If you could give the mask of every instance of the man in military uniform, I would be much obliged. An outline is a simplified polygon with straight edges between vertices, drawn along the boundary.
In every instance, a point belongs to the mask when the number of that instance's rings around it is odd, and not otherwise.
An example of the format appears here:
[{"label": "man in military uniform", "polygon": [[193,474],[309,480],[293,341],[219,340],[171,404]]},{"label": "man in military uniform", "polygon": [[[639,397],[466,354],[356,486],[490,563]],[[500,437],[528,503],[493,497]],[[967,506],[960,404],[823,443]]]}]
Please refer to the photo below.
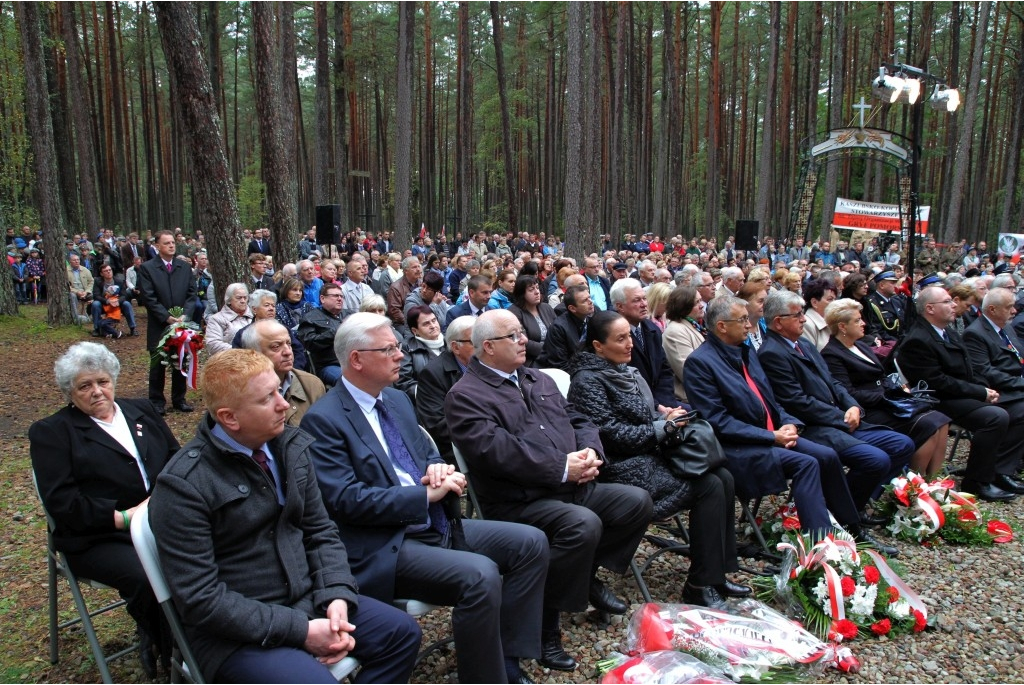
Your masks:
[{"label": "man in military uniform", "polygon": [[887,270],[879,273],[874,277],[876,288],[869,296],[869,312],[866,312],[867,332],[884,340],[898,340],[905,329],[904,321],[906,316],[907,305],[905,295],[896,292],[897,279],[893,271]]},{"label": "man in military uniform", "polygon": [[924,247],[915,255],[915,266],[926,274],[936,271],[939,267],[939,255],[934,239],[928,239],[924,241]]}]

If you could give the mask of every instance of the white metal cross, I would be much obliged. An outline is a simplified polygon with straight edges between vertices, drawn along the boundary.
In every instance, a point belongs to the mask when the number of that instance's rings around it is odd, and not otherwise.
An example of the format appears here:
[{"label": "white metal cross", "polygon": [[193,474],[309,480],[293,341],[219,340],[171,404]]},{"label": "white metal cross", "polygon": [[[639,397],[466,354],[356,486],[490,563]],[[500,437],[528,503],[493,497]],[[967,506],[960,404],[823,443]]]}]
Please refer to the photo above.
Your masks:
[{"label": "white metal cross", "polygon": [[853,109],[859,110],[860,128],[863,129],[865,122],[864,118],[865,116],[865,110],[871,110],[871,105],[866,104],[864,96],[862,96],[859,103],[852,106]]}]

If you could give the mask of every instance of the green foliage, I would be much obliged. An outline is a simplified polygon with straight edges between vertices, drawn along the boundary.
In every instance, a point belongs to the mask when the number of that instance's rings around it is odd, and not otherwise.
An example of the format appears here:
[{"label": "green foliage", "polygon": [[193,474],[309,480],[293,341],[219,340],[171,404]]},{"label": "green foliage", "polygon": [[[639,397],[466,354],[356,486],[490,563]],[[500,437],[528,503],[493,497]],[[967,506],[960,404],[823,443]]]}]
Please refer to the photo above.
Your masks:
[{"label": "green foliage", "polygon": [[255,172],[256,165],[252,164],[246,171],[246,174],[239,180],[237,196],[240,225],[247,227],[261,226],[267,224],[266,197],[266,187]]}]

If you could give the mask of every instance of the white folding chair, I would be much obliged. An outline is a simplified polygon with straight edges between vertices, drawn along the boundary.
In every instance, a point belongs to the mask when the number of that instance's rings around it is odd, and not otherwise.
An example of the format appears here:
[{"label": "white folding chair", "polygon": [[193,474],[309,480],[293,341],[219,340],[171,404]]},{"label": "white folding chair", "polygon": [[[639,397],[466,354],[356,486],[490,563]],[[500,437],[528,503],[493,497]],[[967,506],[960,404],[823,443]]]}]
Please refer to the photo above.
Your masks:
[{"label": "white folding chair", "polygon": [[[137,509],[131,520],[131,530],[132,540],[157,599],[171,628],[174,642],[171,663],[171,683],[182,683],[181,678],[193,683],[204,683],[205,681],[185,634],[183,625],[174,605],[170,590],[159,562],[159,557],[155,539],[150,528],[147,503]],[[347,657],[329,667],[332,675],[339,681],[348,676],[359,666],[358,660],[352,657]]]},{"label": "white folding chair", "polygon": [[563,397],[566,398],[570,387],[571,379],[568,373],[558,368],[543,368],[537,370],[549,376],[555,383]]}]

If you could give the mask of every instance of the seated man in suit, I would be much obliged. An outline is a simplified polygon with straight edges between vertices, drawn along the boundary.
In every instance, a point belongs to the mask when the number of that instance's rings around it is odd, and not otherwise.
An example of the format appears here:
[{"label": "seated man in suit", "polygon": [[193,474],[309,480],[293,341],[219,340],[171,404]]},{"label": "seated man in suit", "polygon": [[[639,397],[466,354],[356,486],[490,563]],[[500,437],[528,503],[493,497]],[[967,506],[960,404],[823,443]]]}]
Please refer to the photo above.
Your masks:
[{"label": "seated man in suit", "polygon": [[327,510],[338,525],[361,591],[386,602],[398,597],[454,606],[452,617],[460,683],[530,682],[520,670],[518,658],[539,658],[541,606],[549,548],[543,534],[530,526],[496,521],[460,520],[459,500],[466,477],[444,462],[419,428],[409,396],[388,386],[397,380],[402,353],[387,317],[359,312],[347,318],[336,336],[335,350],[342,367],[342,378],[304,417],[300,426],[315,439],[309,448]]},{"label": "seated man in suit", "polygon": [[790,290],[770,292],[764,304],[764,318],[768,329],[758,353],[760,363],[772,385],[773,392],[784,409],[805,424],[804,437],[831,446],[848,469],[847,486],[865,525],[880,525],[886,521],[867,516],[863,510],[875,491],[888,482],[906,467],[916,447],[910,438],[887,427],[861,423],[862,409],[844,387],[833,379],[826,363],[813,343],[804,338],[804,298]]},{"label": "seated man in suit", "polygon": [[309,454],[310,436],[284,423],[289,404],[278,393],[279,380],[269,359],[254,351],[231,349],[209,359],[202,373],[201,386],[208,409],[193,440],[177,453],[157,479],[150,502],[150,519],[164,572],[202,671],[209,682],[336,683],[326,666],[350,654],[362,663],[353,683],[408,682],[422,637],[417,623],[404,612],[358,593],[336,526],[326,513]]},{"label": "seated man in suit", "polygon": [[973,493],[988,501],[1004,501],[1016,497],[1019,483],[1013,476],[1021,456],[1021,419],[1019,402],[1012,402],[1004,407],[999,403],[1002,394],[975,370],[976,365],[962,339],[950,325],[955,317],[952,297],[940,286],[928,286],[919,293],[916,302],[918,316],[898,348],[898,364],[910,384],[924,380],[940,401],[937,409],[973,433],[966,471],[960,489]]},{"label": "seated man in suit", "polygon": [[1019,460],[1024,449],[1024,363],[1024,346],[1010,324],[1016,309],[1013,291],[1003,288],[992,288],[982,301],[981,316],[966,328],[963,339],[976,376],[988,386],[999,393],[997,405],[1009,414],[1009,425],[1003,442],[1009,445],[1017,445],[1017,462],[1011,471],[997,469],[996,483],[1001,489],[1018,494],[1024,493],[1024,486],[1015,475],[1022,465]]},{"label": "seated man in suit", "polygon": [[[471,478],[485,516],[529,524],[545,531],[552,551],[544,593],[541,664],[560,670],[575,670],[576,662],[562,647],[558,612],[586,610],[588,601],[597,609],[622,615],[629,607],[596,578],[598,566],[624,574],[648,525],[653,507],[649,493],[637,487],[595,482],[603,452],[597,428],[563,399],[553,379],[526,366],[526,335],[515,316],[505,309],[482,313],[474,325],[472,335],[475,356],[466,372],[445,397],[445,413],[453,440],[471,467]],[[581,286],[589,301],[589,288]]]},{"label": "seated man in suit", "polygon": [[334,283],[324,284],[319,293],[320,308],[309,311],[300,321],[296,334],[305,348],[319,378],[329,387],[336,383],[340,375],[340,367],[334,351],[334,342],[335,334],[342,321],[343,300],[342,287]]},{"label": "seated man in suit", "polygon": [[274,283],[273,278],[266,273],[268,264],[266,255],[259,253],[251,253],[248,258],[250,273],[245,282],[251,292],[257,289],[274,290]]},{"label": "seated man in suit", "polygon": [[474,352],[471,339],[472,329],[477,317],[465,316],[453,320],[445,335],[446,349],[438,356],[431,360],[420,373],[416,399],[416,412],[419,422],[431,435],[446,462],[454,465],[455,461],[448,425],[444,415],[444,400],[447,393],[462,376],[467,368]]},{"label": "seated man in suit", "polygon": [[684,387],[692,407],[712,425],[728,459],[728,468],[734,475],[738,496],[748,499],[785,490],[787,478],[792,480],[791,491],[797,507],[802,530],[817,538],[825,537],[833,528],[828,512],[857,539],[873,544],[877,542],[861,526],[857,509],[852,500],[838,455],[833,449],[802,437],[803,422],[789,414],[778,402],[754,350],[745,343],[751,325],[745,300],[722,294],[708,303],[704,318],[709,334],[706,342],[691,353],[684,364]]},{"label": "seated man in suit", "polygon": [[587,321],[594,312],[594,306],[589,287],[583,284],[568,287],[563,302],[566,310],[555,318],[545,337],[543,350],[537,361],[539,368],[558,368],[564,371],[586,337]]},{"label": "seated man in suit", "polygon": [[326,389],[322,381],[313,374],[294,368],[294,348],[293,333],[273,318],[256,320],[252,325],[241,330],[239,334],[239,347],[258,351],[272,361],[280,382],[279,392],[290,405],[286,418],[288,425],[297,426],[311,405],[326,393]]},{"label": "seated man in suit", "polygon": [[681,402],[675,398],[673,374],[664,351],[662,331],[648,318],[648,308],[645,290],[641,282],[630,278],[617,280],[609,293],[614,310],[626,318],[632,331],[633,345],[630,366],[638,370],[650,388],[658,405],[666,407],[679,407]]},{"label": "seated man in suit", "polygon": [[469,278],[467,285],[467,292],[464,300],[447,311],[444,324],[445,328],[457,317],[469,315],[476,317],[485,311],[495,308],[489,303],[493,289],[491,281],[488,277],[479,274]]}]

